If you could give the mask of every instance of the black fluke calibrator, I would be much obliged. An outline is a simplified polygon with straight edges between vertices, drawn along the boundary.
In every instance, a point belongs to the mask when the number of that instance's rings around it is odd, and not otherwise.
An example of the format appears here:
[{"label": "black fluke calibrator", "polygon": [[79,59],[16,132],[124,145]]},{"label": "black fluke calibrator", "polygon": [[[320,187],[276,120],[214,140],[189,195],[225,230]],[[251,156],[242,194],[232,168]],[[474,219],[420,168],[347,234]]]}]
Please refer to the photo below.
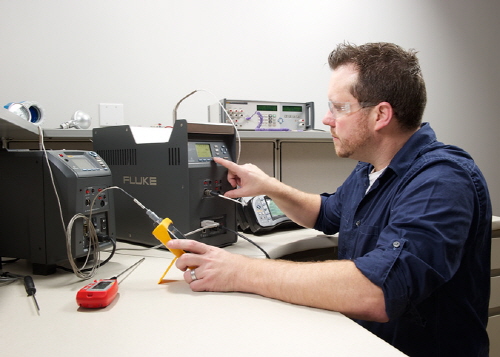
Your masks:
[{"label": "black fluke calibrator", "polygon": [[[235,153],[235,130],[231,124],[189,123],[184,120],[176,120],[172,128],[159,128],[133,127],[128,125],[99,128],[93,129],[93,144],[96,151],[107,163],[113,173],[113,183],[128,192],[161,217],[170,217],[181,232],[191,232],[201,227],[201,221],[212,220],[221,226],[194,233],[190,238],[215,246],[226,246],[236,242],[237,235],[229,230],[236,231],[236,203],[205,194],[206,189],[221,193],[233,189],[227,180],[227,169],[215,163],[212,158],[216,156],[234,161]],[[158,245],[157,239],[152,235],[153,223],[131,199],[125,195],[115,194],[117,239],[152,246]]]},{"label": "black fluke calibrator", "polygon": [[[0,189],[3,204],[0,205],[0,225],[2,229],[0,236],[0,253],[5,257],[28,259],[32,264],[34,274],[48,275],[54,272],[57,265],[68,260],[65,226],[75,214],[81,213],[89,218],[91,203],[95,200],[92,212],[92,221],[98,237],[100,249],[111,247],[115,232],[114,225],[114,209],[111,190],[101,193],[105,189],[112,185],[111,171],[105,161],[96,153],[92,151],[62,150],[35,151],[21,150],[0,150],[0,165],[2,172],[0,176]],[[71,241],[72,257],[77,258],[86,256],[91,248],[88,228],[84,220],[76,220],[72,228]],[[61,207],[64,223],[61,218],[58,200],[54,190],[52,179],[47,164],[47,160],[51,168]]]}]

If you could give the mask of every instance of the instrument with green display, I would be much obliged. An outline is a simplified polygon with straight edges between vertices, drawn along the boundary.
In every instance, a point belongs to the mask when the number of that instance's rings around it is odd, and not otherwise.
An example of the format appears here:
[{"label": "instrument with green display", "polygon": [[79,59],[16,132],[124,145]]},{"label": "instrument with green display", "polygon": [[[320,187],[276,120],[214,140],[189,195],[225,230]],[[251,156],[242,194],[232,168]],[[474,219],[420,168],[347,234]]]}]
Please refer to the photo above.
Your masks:
[{"label": "instrument with green display", "polygon": [[254,234],[260,234],[272,231],[278,228],[295,228],[299,227],[297,224],[287,217],[270,197],[263,195],[252,197],[244,197],[240,200],[245,204],[240,207],[236,207],[239,211],[238,218],[238,223],[241,229],[244,230],[249,229]]},{"label": "instrument with green display", "polygon": [[[222,99],[221,102],[222,106],[218,103],[209,106],[209,122],[233,123],[238,130],[269,131],[302,131],[309,130],[314,128],[314,102],[299,103],[291,102],[278,102]],[[225,111],[221,108],[224,107]]]}]

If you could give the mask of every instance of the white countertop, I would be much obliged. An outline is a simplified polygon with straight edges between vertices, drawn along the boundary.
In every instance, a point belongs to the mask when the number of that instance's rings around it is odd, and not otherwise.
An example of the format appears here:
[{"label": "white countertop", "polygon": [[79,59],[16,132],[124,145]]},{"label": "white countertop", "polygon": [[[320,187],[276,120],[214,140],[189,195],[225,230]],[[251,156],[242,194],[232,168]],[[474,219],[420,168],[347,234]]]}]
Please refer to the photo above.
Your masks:
[{"label": "white countertop", "polygon": [[[137,250],[138,246],[119,242],[120,249],[109,263],[100,268],[95,279],[111,278],[144,257],[145,261],[121,281],[117,298],[107,308],[91,310],[78,308],[75,298],[77,291],[90,282],[79,280],[74,274],[59,271],[49,276],[33,276],[37,290],[36,296],[41,309],[40,316],[36,313],[32,299],[26,296],[23,284],[19,282],[0,287],[0,314],[3,330],[0,336],[1,353],[5,356],[87,356],[93,352],[108,356],[128,355],[159,356],[319,356],[327,355],[344,356],[404,356],[400,352],[340,313],[299,306],[251,294],[235,293],[193,293],[175,266],[165,278],[169,282],[161,285],[156,283],[174,256],[166,250]],[[251,237],[273,257],[299,250],[331,246],[336,245],[336,238],[324,236],[313,230],[301,229]],[[253,256],[262,256],[259,250],[241,239],[226,250]],[[4,266],[4,271],[21,274],[30,274],[30,266],[23,260]]]}]

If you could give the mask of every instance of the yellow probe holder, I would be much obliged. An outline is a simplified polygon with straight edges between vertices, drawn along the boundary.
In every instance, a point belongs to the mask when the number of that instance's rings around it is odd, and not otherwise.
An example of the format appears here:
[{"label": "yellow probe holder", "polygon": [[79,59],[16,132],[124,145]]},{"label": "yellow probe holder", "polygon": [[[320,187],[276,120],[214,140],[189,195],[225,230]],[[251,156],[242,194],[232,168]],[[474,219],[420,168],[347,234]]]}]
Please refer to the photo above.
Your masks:
[{"label": "yellow probe holder", "polygon": [[175,255],[175,257],[165,271],[157,283],[160,284],[163,282],[163,279],[175,262],[181,255],[185,253],[182,249],[169,249],[167,246],[168,241],[172,239],[168,230],[168,227],[173,223],[169,218],[165,218],[152,232],[155,237],[170,251]]}]

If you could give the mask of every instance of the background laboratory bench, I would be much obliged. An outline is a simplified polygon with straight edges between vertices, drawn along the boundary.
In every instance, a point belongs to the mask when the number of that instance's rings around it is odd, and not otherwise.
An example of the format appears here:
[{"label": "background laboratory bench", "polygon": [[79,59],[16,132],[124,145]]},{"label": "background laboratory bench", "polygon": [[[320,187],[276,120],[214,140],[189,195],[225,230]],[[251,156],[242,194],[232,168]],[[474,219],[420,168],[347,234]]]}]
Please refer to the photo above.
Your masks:
[{"label": "background laboratory bench", "polygon": [[[138,261],[142,256],[147,258],[132,271],[121,279],[118,296],[108,307],[101,309],[83,309],[78,307],[75,300],[77,291],[88,283],[70,273],[59,271],[49,276],[34,276],[37,292],[36,296],[41,310],[38,316],[31,298],[26,296],[23,284],[19,282],[0,288],[0,315],[4,324],[0,339],[2,356],[34,356],[39,355],[64,356],[88,356],[95,353],[108,356],[127,355],[164,356],[168,355],[211,356],[318,356],[326,355],[347,356],[405,356],[397,350],[340,313],[295,305],[251,294],[233,293],[192,292],[178,269],[173,268],[165,278],[167,283],[157,284],[158,280],[174,256],[165,249],[145,249],[140,246],[119,242],[117,252],[111,261],[99,269],[95,279],[104,279],[112,277]],[[273,257],[311,249],[336,249],[336,238],[310,229],[299,229],[252,237]],[[224,249],[250,256],[263,257],[261,252],[241,238],[237,243]],[[20,274],[30,274],[30,268],[26,261],[22,260],[4,266],[4,270]]]}]

